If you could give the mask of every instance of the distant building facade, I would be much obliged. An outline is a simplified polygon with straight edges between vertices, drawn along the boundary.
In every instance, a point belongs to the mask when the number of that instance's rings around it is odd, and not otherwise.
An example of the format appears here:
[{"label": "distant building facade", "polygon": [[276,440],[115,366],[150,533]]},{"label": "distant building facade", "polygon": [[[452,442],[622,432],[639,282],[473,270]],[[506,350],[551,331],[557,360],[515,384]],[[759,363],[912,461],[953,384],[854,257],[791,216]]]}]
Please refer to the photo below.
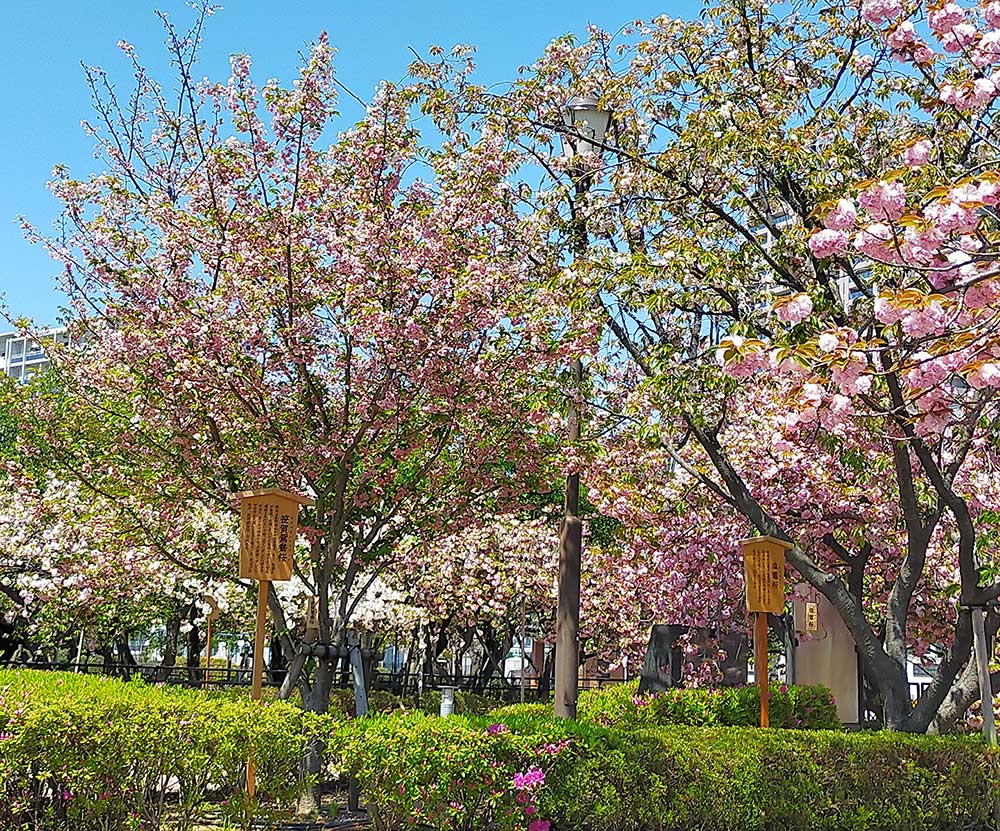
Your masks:
[{"label": "distant building facade", "polygon": [[55,328],[41,331],[38,336],[25,335],[19,332],[9,332],[0,334],[0,372],[25,384],[31,377],[47,367],[51,362],[45,351],[44,341],[53,341],[60,344],[68,344],[70,340],[69,331],[65,328]]}]

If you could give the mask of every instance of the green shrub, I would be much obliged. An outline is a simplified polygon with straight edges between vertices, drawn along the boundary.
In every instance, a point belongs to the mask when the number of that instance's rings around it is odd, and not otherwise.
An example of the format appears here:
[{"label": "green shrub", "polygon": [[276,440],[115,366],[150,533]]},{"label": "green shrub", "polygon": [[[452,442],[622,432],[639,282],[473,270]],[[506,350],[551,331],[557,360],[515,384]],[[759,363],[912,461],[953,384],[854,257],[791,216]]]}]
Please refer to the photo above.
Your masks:
[{"label": "green shrub", "polygon": [[[674,688],[658,693],[639,695],[637,681],[581,693],[578,706],[578,718],[602,725],[635,728],[673,724],[697,726],[757,726],[759,721],[759,692],[756,686],[714,689],[702,688]],[[769,706],[771,727],[800,729],[836,729],[841,727],[833,697],[826,688],[817,686],[781,686],[771,688]]]},{"label": "green shrub", "polygon": [[[22,829],[111,829],[191,828],[204,816],[208,797],[221,805],[222,814],[236,821],[249,812],[259,816],[292,801],[303,789],[298,770],[304,743],[310,735],[329,732],[328,721],[287,704],[218,700],[194,691],[66,673],[21,671],[0,673],[0,827],[7,831]],[[249,749],[256,748],[257,798],[252,806],[246,803],[243,778]]]},{"label": "green shrub", "polygon": [[418,828],[439,831],[516,831],[544,829],[538,801],[550,778],[565,778],[564,770],[572,766],[569,736],[564,725],[550,719],[547,731],[520,733],[486,719],[456,715],[445,719],[430,717],[419,712],[400,715],[380,715],[341,724],[328,745],[330,761],[341,772],[358,778],[377,829]]},{"label": "green shrub", "polygon": [[[297,772],[304,742],[316,735],[326,740],[330,771],[357,776],[379,831],[548,831],[646,831],[807,831],[982,831],[992,827],[993,806],[1000,795],[1000,755],[972,737],[918,737],[885,733],[657,725],[652,717],[734,721],[756,715],[753,697],[744,692],[718,698],[653,699],[644,707],[633,706],[626,687],[587,697],[589,709],[615,725],[553,719],[549,705],[517,705],[496,709],[489,715],[434,718],[412,710],[349,720],[313,716],[285,703],[258,705],[197,692],[67,674],[0,671],[0,828],[4,831],[76,831],[201,828],[213,802],[224,820],[245,825],[246,814],[276,816],[303,788]],[[783,720],[813,719],[829,698],[822,690],[788,690]],[[242,781],[248,747],[258,747],[258,805],[245,804]]]},{"label": "green shrub", "polygon": [[[953,831],[992,828],[992,800],[998,797],[998,756],[974,740],[885,734],[671,726],[637,730],[609,729],[586,723],[557,720],[517,706],[500,711],[509,732],[497,729],[488,719],[461,717],[434,719],[416,715],[375,717],[340,726],[331,747],[337,765],[359,777],[368,804],[382,829],[418,828],[439,831],[523,831],[529,824],[550,822],[552,831],[745,831],[806,831]],[[530,790],[530,802],[520,803],[514,775],[536,767],[545,779]],[[522,813],[526,804],[536,809],[529,817]]]}]

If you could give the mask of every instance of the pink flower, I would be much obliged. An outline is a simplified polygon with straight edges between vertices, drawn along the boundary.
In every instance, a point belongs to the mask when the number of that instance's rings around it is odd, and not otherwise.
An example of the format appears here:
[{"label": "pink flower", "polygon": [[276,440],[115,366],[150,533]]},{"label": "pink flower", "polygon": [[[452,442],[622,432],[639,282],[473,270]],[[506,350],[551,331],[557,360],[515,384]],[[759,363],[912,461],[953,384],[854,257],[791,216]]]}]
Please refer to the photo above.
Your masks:
[{"label": "pink flower", "polygon": [[909,21],[903,21],[893,29],[886,41],[893,50],[902,51],[908,46],[914,43],[916,39],[914,25]]},{"label": "pink flower", "polygon": [[903,185],[899,182],[880,181],[870,186],[860,194],[859,200],[860,206],[873,217],[880,220],[885,219],[892,221],[899,219],[905,211],[906,195]]},{"label": "pink flower", "polygon": [[835,334],[829,333],[824,333],[818,337],[818,345],[820,350],[825,353],[833,352],[839,347],[840,343],[839,339]]},{"label": "pink flower", "polygon": [[929,159],[933,146],[929,139],[921,139],[906,149],[904,157],[905,163],[908,167],[917,168],[925,164]]},{"label": "pink flower", "polygon": [[854,204],[851,200],[844,198],[840,198],[833,210],[824,218],[824,224],[826,228],[834,230],[849,230],[853,227],[857,219],[857,211]]},{"label": "pink flower", "polygon": [[978,32],[972,24],[961,23],[942,36],[941,40],[944,51],[950,54],[958,53],[975,42],[978,36]]},{"label": "pink flower", "polygon": [[809,317],[813,310],[813,303],[808,294],[797,294],[790,301],[779,306],[777,310],[777,314],[780,320],[795,325]]},{"label": "pink flower", "polygon": [[1000,31],[992,31],[985,34],[980,40],[973,52],[972,57],[973,63],[978,67],[983,67],[1000,60]]},{"label": "pink flower", "polygon": [[952,31],[954,27],[962,23],[965,19],[965,11],[959,5],[952,3],[947,3],[941,8],[933,11],[929,14],[928,21],[931,30],[938,34],[944,34]]},{"label": "pink flower", "polygon": [[947,313],[938,300],[934,300],[924,308],[911,311],[902,317],[902,323],[903,330],[909,337],[923,337],[942,333],[946,326],[948,317]]},{"label": "pink flower", "polygon": [[493,735],[502,734],[510,732],[508,727],[504,724],[499,723],[495,723],[488,726],[487,731],[488,734]]},{"label": "pink flower", "polygon": [[817,232],[810,237],[808,244],[811,251],[818,259],[824,259],[835,255],[840,256],[844,255],[848,248],[848,236],[842,231],[827,228]]},{"label": "pink flower", "polygon": [[984,17],[989,25],[995,27],[1000,27],[1000,3],[998,0],[994,0],[984,6],[983,11]]},{"label": "pink flower", "polygon": [[994,363],[984,363],[974,372],[969,374],[967,379],[971,387],[977,389],[981,389],[985,387],[1000,387],[1000,364]]},{"label": "pink flower", "polygon": [[898,0],[865,0],[862,9],[862,14],[864,19],[872,23],[880,23],[886,20],[893,19],[903,12],[903,8],[902,3]]},{"label": "pink flower", "polygon": [[245,54],[239,54],[230,56],[231,70],[234,78],[244,80],[249,77],[252,64],[250,56]]},{"label": "pink flower", "polygon": [[550,822],[547,820],[534,820],[529,824],[528,831],[549,831],[550,827]]},{"label": "pink flower", "polygon": [[860,54],[855,56],[854,61],[854,68],[857,75],[862,77],[868,75],[871,71],[874,61],[873,57],[868,54]]},{"label": "pink flower", "polygon": [[545,775],[543,771],[536,766],[532,766],[527,771],[515,773],[513,780],[514,788],[521,790],[529,790],[541,786],[545,781]]},{"label": "pink flower", "polygon": [[913,45],[912,54],[912,59],[915,64],[930,64],[934,58],[934,52],[927,44],[922,41],[918,41]]},{"label": "pink flower", "polygon": [[879,295],[874,302],[874,310],[876,319],[884,325],[893,325],[901,320],[901,315],[897,308],[892,305],[888,298]]},{"label": "pink flower", "polygon": [[891,230],[884,223],[873,223],[862,230],[855,236],[854,245],[861,252],[874,259],[885,259],[890,253],[888,246],[892,240]]}]

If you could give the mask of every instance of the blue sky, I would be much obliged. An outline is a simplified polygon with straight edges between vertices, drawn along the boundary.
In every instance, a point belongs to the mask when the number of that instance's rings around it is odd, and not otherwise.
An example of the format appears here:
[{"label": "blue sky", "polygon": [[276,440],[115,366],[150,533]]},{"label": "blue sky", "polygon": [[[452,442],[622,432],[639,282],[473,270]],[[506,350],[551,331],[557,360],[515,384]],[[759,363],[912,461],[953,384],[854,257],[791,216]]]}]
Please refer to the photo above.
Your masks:
[{"label": "blue sky", "polygon": [[[3,5],[4,47],[0,52],[0,185],[0,294],[13,315],[34,317],[39,324],[55,322],[62,299],[52,285],[57,266],[39,249],[27,243],[13,220],[21,213],[41,229],[50,227],[58,207],[44,186],[53,165],[63,162],[78,177],[98,168],[90,142],[78,125],[92,114],[80,62],[103,66],[126,88],[131,76],[116,44],[120,38],[129,41],[161,80],[168,81],[162,31],[153,9],[163,9],[179,24],[188,22],[191,12],[181,0],[21,0]],[[479,78],[484,84],[513,79],[518,65],[531,63],[553,37],[566,32],[583,33],[589,22],[614,30],[629,20],[666,14],[689,16],[698,9],[690,0],[666,5],[648,0],[622,0],[602,3],[595,0],[507,0],[503,3],[449,0],[286,0],[277,3],[260,0],[231,0],[208,22],[199,74],[222,80],[229,76],[229,54],[247,52],[253,56],[255,79],[292,77],[301,51],[321,30],[329,30],[331,43],[338,49],[337,77],[364,98],[381,78],[401,79],[412,56],[407,47],[469,43],[479,46]]]}]

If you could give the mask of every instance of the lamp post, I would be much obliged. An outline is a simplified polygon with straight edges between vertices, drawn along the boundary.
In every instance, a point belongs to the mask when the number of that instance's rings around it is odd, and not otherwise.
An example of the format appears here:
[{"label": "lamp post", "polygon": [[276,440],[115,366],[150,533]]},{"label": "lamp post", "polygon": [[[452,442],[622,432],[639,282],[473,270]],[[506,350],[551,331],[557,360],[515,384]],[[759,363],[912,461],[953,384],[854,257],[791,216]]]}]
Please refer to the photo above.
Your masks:
[{"label": "lamp post", "polygon": [[[560,718],[575,718],[579,686],[579,626],[582,531],[579,502],[580,490],[580,473],[574,472],[566,477],[564,514],[560,536],[556,633],[554,715]],[[611,112],[599,108],[597,96],[576,96],[568,101],[563,113],[566,130],[563,134],[564,152],[575,159],[601,153],[605,133],[610,122]],[[578,357],[573,362],[571,369],[571,396],[567,404],[568,444],[572,446],[581,439],[581,423],[580,402],[582,398],[583,370],[582,360]],[[588,241],[585,216],[574,205],[571,217],[571,236],[574,261],[585,257]],[[570,166],[576,197],[584,197],[592,183],[592,176],[587,166],[578,163]]]}]

